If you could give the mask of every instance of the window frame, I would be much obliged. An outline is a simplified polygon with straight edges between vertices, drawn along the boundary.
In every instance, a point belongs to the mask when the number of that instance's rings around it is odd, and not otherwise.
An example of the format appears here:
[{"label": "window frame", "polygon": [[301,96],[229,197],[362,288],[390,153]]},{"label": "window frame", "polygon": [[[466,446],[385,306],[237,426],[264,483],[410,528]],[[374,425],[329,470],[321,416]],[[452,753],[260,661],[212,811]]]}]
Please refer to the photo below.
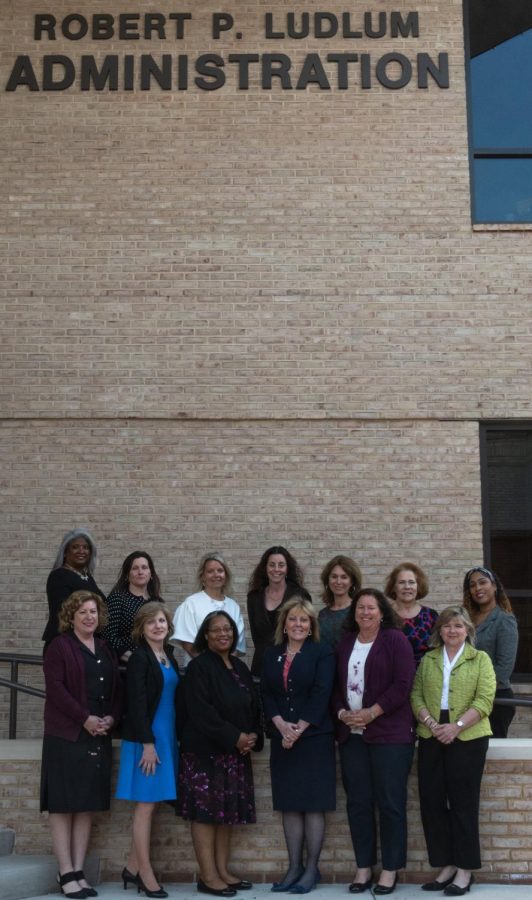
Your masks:
[{"label": "window frame", "polygon": [[[491,539],[492,532],[489,508],[489,486],[488,453],[487,445],[489,432],[498,431],[512,432],[523,431],[532,431],[532,420],[483,420],[479,424],[480,474],[483,553],[483,561],[488,568],[492,568]],[[519,684],[528,684],[532,682],[532,672],[515,672],[512,676],[512,683]],[[532,584],[529,590],[505,589],[510,600],[530,597],[532,593]]]},{"label": "window frame", "polygon": [[499,225],[506,228],[523,229],[529,228],[532,224],[532,212],[529,220],[510,221],[499,218],[486,220],[478,218],[475,214],[476,204],[475,177],[475,161],[481,159],[532,159],[532,146],[522,147],[506,148],[487,146],[475,147],[473,133],[473,114],[472,91],[470,40],[470,0],[464,0],[463,5],[464,52],[468,142],[468,149],[470,178],[471,224],[478,227]]}]

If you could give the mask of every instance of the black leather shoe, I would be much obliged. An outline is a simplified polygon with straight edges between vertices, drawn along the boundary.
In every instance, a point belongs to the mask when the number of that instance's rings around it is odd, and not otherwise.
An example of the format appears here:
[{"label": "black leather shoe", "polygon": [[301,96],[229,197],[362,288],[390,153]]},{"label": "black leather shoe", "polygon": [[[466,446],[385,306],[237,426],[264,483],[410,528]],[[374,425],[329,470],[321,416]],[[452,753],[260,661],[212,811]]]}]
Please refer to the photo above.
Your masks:
[{"label": "black leather shoe", "polygon": [[448,885],[444,890],[444,895],[446,896],[455,897],[462,896],[469,892],[472,884],[474,881],[474,876],[475,875],[471,874],[469,882],[467,886],[463,887],[458,886],[454,882]]},{"label": "black leather shoe", "polygon": [[131,873],[125,866],[122,871],[121,876],[123,883],[124,890],[127,890],[128,884],[131,883],[136,887],[138,884],[138,873],[136,874]]},{"label": "black leather shoe", "polygon": [[137,877],[137,894],[144,893],[146,897],[151,898],[158,898],[158,900],[163,900],[168,897],[168,893],[163,889],[160,884],[158,890],[151,890],[147,888],[144,884],[142,879],[139,874]]},{"label": "black leather shoe", "polygon": [[198,880],[197,885],[197,891],[202,893],[220,897],[234,897],[236,894],[236,890],[233,888],[227,887],[223,889],[217,889],[211,888],[201,880]]},{"label": "black leather shoe", "polygon": [[378,896],[391,894],[395,890],[397,883],[397,875],[396,873],[393,884],[390,886],[384,886],[378,883],[373,889],[373,894]]},{"label": "black leather shoe", "polygon": [[72,871],[62,874],[57,873],[56,880],[59,885],[61,893],[72,900],[85,900],[87,897],[87,892],[83,889],[71,892],[67,892],[64,890],[64,886],[77,880],[75,877],[75,872]]},{"label": "black leather shoe", "polygon": [[373,876],[369,876],[371,877],[365,882],[353,882],[349,887],[349,892],[352,894],[359,894],[365,892],[369,888],[370,888],[373,880]]},{"label": "black leather shoe", "polygon": [[[81,886],[84,891],[85,891],[86,897],[97,897],[98,893],[95,889],[89,886]],[[83,870],[78,871],[74,872],[75,877],[78,882],[81,880],[86,880]]]},{"label": "black leather shoe", "polygon": [[244,879],[237,882],[229,883],[228,881],[228,888],[237,891],[248,890],[252,889],[253,885],[250,881]]},{"label": "black leather shoe", "polygon": [[454,875],[449,878],[443,881],[436,880],[426,883],[421,886],[421,889],[425,891],[431,892],[443,890],[452,883],[455,876]]}]

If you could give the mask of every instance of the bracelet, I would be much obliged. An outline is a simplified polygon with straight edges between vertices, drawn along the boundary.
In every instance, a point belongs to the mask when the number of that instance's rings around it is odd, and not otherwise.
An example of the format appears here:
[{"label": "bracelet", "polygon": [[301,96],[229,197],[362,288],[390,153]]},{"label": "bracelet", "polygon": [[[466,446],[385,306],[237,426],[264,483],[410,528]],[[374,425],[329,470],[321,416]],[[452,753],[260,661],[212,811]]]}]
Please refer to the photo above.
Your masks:
[{"label": "bracelet", "polygon": [[429,712],[424,718],[420,720],[421,724],[426,724],[429,719],[431,719],[431,715]]},{"label": "bracelet", "polygon": [[372,708],[369,708],[369,712],[371,717],[371,721],[374,721],[376,717],[375,713],[373,712]]}]

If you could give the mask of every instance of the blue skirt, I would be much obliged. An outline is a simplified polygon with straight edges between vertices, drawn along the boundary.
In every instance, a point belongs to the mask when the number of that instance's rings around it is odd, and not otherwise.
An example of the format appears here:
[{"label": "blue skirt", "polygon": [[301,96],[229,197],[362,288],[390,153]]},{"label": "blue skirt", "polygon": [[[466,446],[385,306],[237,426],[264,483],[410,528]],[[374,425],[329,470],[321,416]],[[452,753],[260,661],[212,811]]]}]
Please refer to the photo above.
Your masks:
[{"label": "blue skirt", "polygon": [[160,761],[153,775],[145,775],[139,766],[143,751],[143,744],[124,740],[121,745],[120,762],[117,787],[115,795],[117,799],[124,799],[139,802],[156,802],[177,799],[178,767],[178,745],[175,726],[175,715],[174,696],[178,681],[178,676],[172,667],[168,668],[162,667],[164,687],[152,724],[152,729],[155,739],[155,749]]}]

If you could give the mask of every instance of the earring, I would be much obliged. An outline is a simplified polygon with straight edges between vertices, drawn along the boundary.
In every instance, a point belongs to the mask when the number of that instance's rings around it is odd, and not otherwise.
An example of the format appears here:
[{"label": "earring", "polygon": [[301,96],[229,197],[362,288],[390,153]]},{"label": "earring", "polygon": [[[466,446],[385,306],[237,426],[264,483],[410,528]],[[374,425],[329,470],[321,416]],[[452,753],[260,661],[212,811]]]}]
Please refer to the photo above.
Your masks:
[{"label": "earring", "polygon": [[312,630],[310,630],[309,629],[308,634],[307,636],[311,636],[312,634]]},{"label": "earring", "polygon": [[287,633],[286,627],[283,631],[284,634],[288,634]]}]

